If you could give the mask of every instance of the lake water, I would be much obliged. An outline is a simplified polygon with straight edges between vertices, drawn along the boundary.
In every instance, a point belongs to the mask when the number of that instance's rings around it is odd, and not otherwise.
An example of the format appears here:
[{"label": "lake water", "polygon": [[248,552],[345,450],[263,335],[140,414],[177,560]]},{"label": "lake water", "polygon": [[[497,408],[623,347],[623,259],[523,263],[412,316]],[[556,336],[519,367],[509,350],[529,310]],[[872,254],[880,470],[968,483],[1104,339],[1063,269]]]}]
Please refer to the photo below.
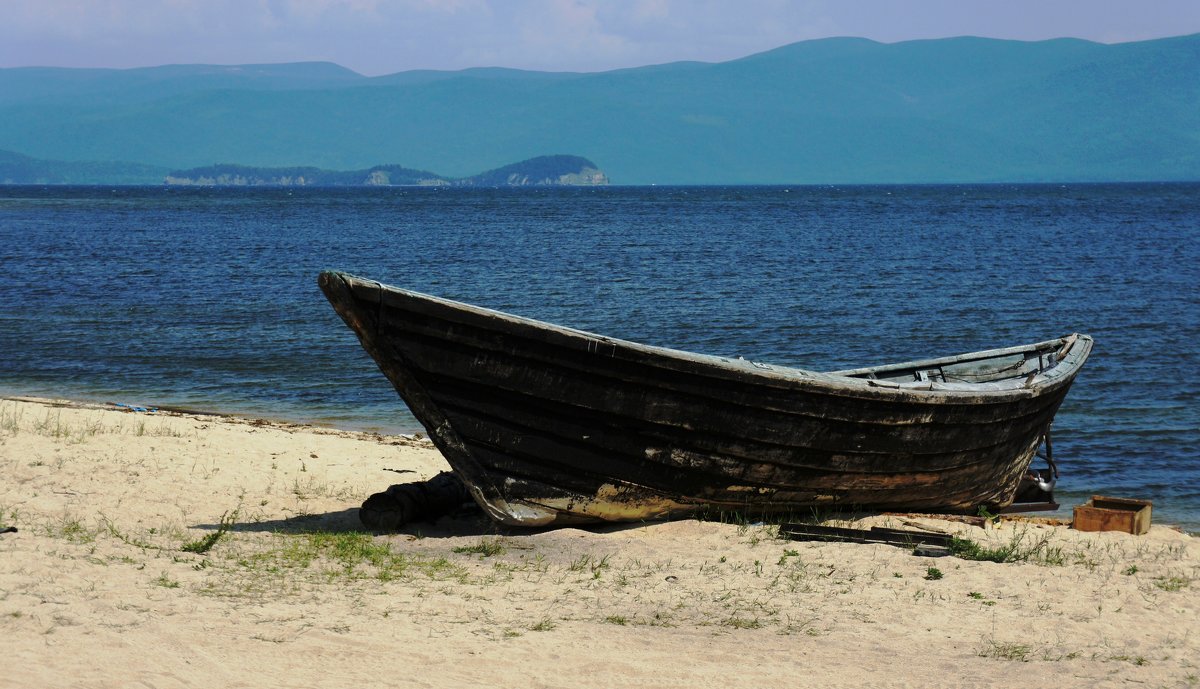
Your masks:
[{"label": "lake water", "polygon": [[531,188],[527,189],[203,189],[144,187],[0,187],[0,259],[6,283],[0,297],[0,394],[53,396],[152,405],[173,405],[385,431],[416,431],[416,422],[314,285],[319,270],[336,268],[388,283],[614,336],[671,347],[821,370],[862,366],[1043,340],[1077,331],[1095,336],[1096,348],[1055,420],[1054,450],[1064,476],[1056,493],[1069,505],[1095,493],[1154,499],[1156,519],[1200,527],[1200,184],[1113,185]]}]

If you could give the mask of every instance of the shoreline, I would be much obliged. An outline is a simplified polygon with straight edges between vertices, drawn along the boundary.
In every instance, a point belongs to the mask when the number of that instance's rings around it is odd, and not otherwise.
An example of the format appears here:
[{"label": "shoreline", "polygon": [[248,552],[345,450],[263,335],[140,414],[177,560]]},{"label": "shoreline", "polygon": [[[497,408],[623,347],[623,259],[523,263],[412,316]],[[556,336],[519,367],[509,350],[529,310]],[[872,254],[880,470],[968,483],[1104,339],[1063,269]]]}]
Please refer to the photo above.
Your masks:
[{"label": "shoreline", "polygon": [[[420,686],[587,687],[599,678],[614,686],[705,686],[720,676],[723,686],[994,686],[996,676],[1031,685],[1053,674],[1055,686],[1192,686],[1200,675],[1200,548],[1194,538],[1158,524],[1146,535],[1086,534],[1047,524],[1004,522],[987,529],[938,519],[877,515],[848,525],[923,526],[997,547],[1017,544],[1020,558],[1008,563],[921,557],[893,546],[781,540],[774,525],[688,521],[520,531],[499,528],[474,511],[386,534],[363,533],[356,510],[363,497],[392,483],[428,478],[447,466],[429,441],[257,420],[1,400],[0,410],[0,526],[18,530],[0,535],[0,622],[10,669],[1,686],[258,686],[285,677],[288,687],[323,687],[388,678]],[[917,645],[921,662],[896,664]]]},{"label": "shoreline", "polygon": [[244,405],[242,409],[232,408],[226,409],[218,402],[213,405],[169,402],[164,405],[145,401],[148,396],[136,395],[122,395],[132,401],[113,401],[110,394],[61,396],[40,390],[28,392],[21,388],[0,386],[0,401],[9,400],[47,403],[111,409],[122,405],[143,407],[187,415],[250,419],[259,419],[291,425],[387,435],[403,435],[424,434],[424,430],[419,423],[409,415],[412,423],[403,423],[403,414],[408,412],[400,399],[396,396],[397,420],[391,422],[382,417],[371,421],[357,421],[323,418],[310,414],[304,414],[299,407],[294,408],[295,414],[273,412],[264,408],[254,410],[255,405]]}]

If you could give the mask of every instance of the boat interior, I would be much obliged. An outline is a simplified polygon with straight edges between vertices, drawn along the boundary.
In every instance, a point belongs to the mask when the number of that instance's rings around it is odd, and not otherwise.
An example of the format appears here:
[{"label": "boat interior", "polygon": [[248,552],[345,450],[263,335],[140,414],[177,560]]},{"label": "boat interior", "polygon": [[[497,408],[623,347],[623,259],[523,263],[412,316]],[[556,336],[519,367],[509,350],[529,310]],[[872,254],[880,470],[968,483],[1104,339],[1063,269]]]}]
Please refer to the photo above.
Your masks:
[{"label": "boat interior", "polygon": [[1071,336],[1019,347],[983,351],[941,358],[830,372],[834,375],[872,380],[900,382],[985,383],[1027,378],[1055,367],[1071,348],[1078,336]]}]

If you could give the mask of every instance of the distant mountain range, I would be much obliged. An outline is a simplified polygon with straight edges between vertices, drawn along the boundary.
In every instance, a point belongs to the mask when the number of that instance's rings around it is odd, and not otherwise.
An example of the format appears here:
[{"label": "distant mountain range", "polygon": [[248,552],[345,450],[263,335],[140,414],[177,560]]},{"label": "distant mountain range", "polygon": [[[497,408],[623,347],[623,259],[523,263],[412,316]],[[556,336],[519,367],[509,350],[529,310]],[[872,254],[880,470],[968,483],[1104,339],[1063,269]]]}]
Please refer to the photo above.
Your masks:
[{"label": "distant mountain range", "polygon": [[616,183],[760,183],[1200,180],[1200,35],[1111,45],[1068,39],[1028,42],[959,38],[884,44],[854,37],[808,41],[725,63],[677,63],[589,74],[487,69],[406,72],[369,78],[328,63],[234,66],[183,65],[129,70],[18,68],[0,70],[0,147],[38,160],[131,162],[94,164],[114,182],[151,169],[176,170],[231,160],[246,166],[366,170],[383,159],[459,179],[546,151],[572,151],[599,162]]},{"label": "distant mountain range", "polygon": [[41,160],[11,151],[0,150],[0,184],[159,184],[170,169],[151,165],[122,162],[68,161]]},{"label": "distant mountain range", "polygon": [[255,167],[236,164],[222,164],[179,170],[129,163],[111,162],[105,163],[38,160],[8,151],[0,151],[0,184],[160,184],[190,186],[517,186],[607,185],[608,178],[593,161],[577,156],[563,155],[541,156],[464,178],[451,178],[431,172],[406,168],[398,165],[378,165],[367,169],[348,171],[326,170],[310,166],[290,167]]}]

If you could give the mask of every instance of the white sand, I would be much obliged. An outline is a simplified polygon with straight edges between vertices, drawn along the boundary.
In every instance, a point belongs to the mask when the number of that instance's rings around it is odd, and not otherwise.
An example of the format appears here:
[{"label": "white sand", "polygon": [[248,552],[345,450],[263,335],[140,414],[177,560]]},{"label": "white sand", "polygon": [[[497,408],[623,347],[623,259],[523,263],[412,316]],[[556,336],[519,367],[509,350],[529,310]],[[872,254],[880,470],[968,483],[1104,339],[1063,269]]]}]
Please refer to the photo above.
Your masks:
[{"label": "white sand", "polygon": [[[0,399],[0,525],[20,529],[0,536],[0,687],[336,687],[359,686],[616,687],[930,686],[1200,687],[1200,562],[1195,539],[1160,525],[1144,536],[1079,533],[1063,528],[1011,522],[986,530],[935,519],[919,522],[989,543],[1046,541],[1040,555],[1012,564],[921,558],[891,546],[793,542],[775,539],[773,527],[690,521],[593,529],[505,533],[470,512],[388,536],[358,535],[357,505],[391,483],[430,477],[446,465],[428,442],[214,417],[131,413],[92,407]],[[212,532],[224,514],[236,514],[236,524],[205,554],[180,549]],[[904,526],[902,518],[878,516],[865,523]],[[926,579],[929,567],[940,569],[942,579]]]}]

